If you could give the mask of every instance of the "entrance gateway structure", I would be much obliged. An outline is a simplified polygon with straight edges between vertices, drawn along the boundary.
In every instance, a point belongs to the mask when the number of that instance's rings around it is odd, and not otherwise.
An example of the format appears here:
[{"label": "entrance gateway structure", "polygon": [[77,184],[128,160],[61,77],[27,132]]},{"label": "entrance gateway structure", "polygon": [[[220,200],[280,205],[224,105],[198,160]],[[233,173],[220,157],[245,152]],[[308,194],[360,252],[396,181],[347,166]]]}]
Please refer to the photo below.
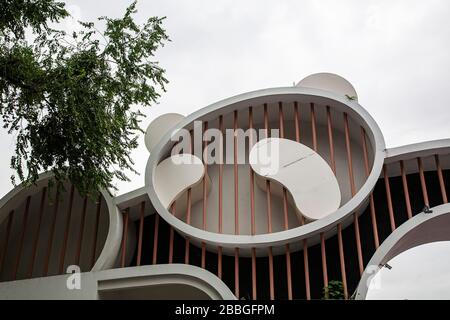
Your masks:
[{"label": "entrance gateway structure", "polygon": [[30,188],[16,187],[0,200],[0,299],[34,298],[47,299],[319,299],[330,281],[342,281],[344,298],[365,299],[370,278],[392,258],[413,246],[450,238],[450,207],[447,203],[450,185],[450,138],[386,150],[383,136],[376,122],[359,103],[356,91],[348,81],[334,74],[321,73],[306,77],[295,86],[259,90],[228,98],[201,109],[186,117],[176,114],[166,114],[154,120],[147,130],[145,142],[149,152],[144,187],[114,198],[105,190],[96,201],[82,198],[68,181],[65,194],[47,189],[48,174],[43,174],[37,184]]}]

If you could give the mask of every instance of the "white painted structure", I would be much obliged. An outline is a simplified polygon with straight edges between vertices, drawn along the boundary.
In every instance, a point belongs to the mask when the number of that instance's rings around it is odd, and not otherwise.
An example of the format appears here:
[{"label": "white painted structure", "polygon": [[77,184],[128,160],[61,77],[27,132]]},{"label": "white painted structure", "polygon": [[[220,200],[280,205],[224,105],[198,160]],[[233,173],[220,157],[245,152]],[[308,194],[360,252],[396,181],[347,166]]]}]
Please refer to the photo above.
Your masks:
[{"label": "white painted structure", "polygon": [[[327,258],[324,242],[337,237],[342,241],[342,231],[351,226],[355,231],[352,236],[361,267],[366,267],[360,253],[362,236],[357,220],[369,209],[375,231],[377,215],[388,214],[395,220],[392,203],[388,210],[375,212],[373,190],[382,178],[402,178],[404,171],[396,164],[401,163],[408,173],[419,174],[425,183],[424,173],[439,170],[442,199],[446,193],[441,171],[450,169],[450,140],[441,140],[386,150],[383,135],[376,122],[359,103],[356,91],[348,81],[334,74],[322,73],[306,77],[295,86],[265,89],[242,94],[214,103],[187,116],[167,114],[156,119],[149,126],[144,140],[150,153],[145,173],[145,186],[113,199],[106,190],[102,192],[100,206],[85,200],[75,191],[74,196],[59,207],[51,204],[39,205],[48,177],[45,173],[33,188],[17,187],[0,200],[0,282],[0,299],[38,298],[45,299],[61,298],[67,299],[168,298],[174,290],[179,298],[199,298],[226,299],[240,298],[238,290],[232,293],[219,276],[200,268],[158,258],[158,223],[167,223],[170,237],[160,240],[166,256],[174,255],[174,235],[184,237],[187,261],[190,246],[196,246],[203,265],[207,255],[223,258],[232,256],[235,264],[240,258],[271,259],[278,255],[293,255],[301,251],[304,259],[309,258],[306,250],[321,247],[320,259]],[[227,149],[223,159],[244,158],[244,163],[209,164],[203,160],[203,150],[173,154],[173,133],[184,129],[196,135],[194,121],[201,121],[224,135],[227,130],[243,129],[282,129],[282,138],[258,136],[256,143],[237,156],[235,148]],[[369,264],[383,263],[395,247],[398,252],[409,246],[402,246],[400,241],[405,234],[432,217],[420,214],[398,228],[378,249]],[[75,292],[67,292],[65,267],[76,262],[82,265],[83,289]],[[153,257],[141,262],[143,240],[153,243]],[[345,265],[351,254],[347,251],[336,255],[341,261],[329,261],[329,265]],[[268,165],[257,156],[259,151],[267,155],[276,171],[266,171]],[[432,208],[440,217],[449,212],[447,206]],[[434,157],[440,161],[438,170],[434,159],[425,159],[418,169],[416,159]],[[356,298],[365,298],[365,289],[359,285]],[[237,140],[233,138],[223,144],[233,147]],[[46,264],[50,271],[43,276],[39,276]],[[143,238],[143,232],[154,231],[151,237]],[[144,219],[155,217],[149,225],[144,225]],[[204,149],[214,141],[201,141]],[[287,200],[285,206],[283,189],[285,187]],[[86,211],[94,212],[83,220]]]},{"label": "white painted structure", "polygon": [[[232,115],[234,110],[241,111],[247,110],[249,105],[257,106],[270,105],[269,124],[278,123],[278,102],[283,101],[291,107],[295,101],[302,105],[313,103],[324,106],[333,105],[332,123],[342,122],[342,113],[346,113],[354,124],[365,128],[370,157],[371,169],[368,177],[365,177],[363,157],[354,157],[354,175],[358,190],[354,197],[349,190],[343,127],[337,128],[336,139],[336,157],[337,175],[342,197],[341,206],[332,214],[308,224],[285,230],[281,228],[275,233],[262,232],[252,236],[248,233],[241,232],[236,236],[233,231],[232,217],[234,208],[232,202],[223,202],[224,212],[229,212],[229,229],[220,234],[209,230],[202,230],[194,222],[190,225],[175,217],[162,205],[155,191],[155,177],[157,165],[168,156],[173,145],[170,134],[166,134],[150,155],[145,174],[147,193],[156,210],[165,220],[182,234],[190,237],[192,242],[198,245],[205,243],[208,250],[215,251],[221,246],[225,252],[233,252],[234,248],[239,247],[242,255],[250,255],[250,247],[265,248],[267,243],[272,243],[275,251],[284,249],[285,244],[290,244],[293,250],[301,249],[301,239],[310,238],[309,244],[313,245],[319,241],[319,233],[326,232],[329,237],[335,233],[327,231],[342,222],[355,211],[360,212],[368,205],[367,199],[381,173],[385,155],[385,144],[380,129],[371,116],[355,101],[351,100],[339,93],[304,87],[287,87],[254,91],[223,100],[200,110],[188,116],[171,129],[175,131],[184,128],[191,131],[194,120],[212,120],[224,113]],[[212,167],[208,172],[211,178],[213,191],[208,199],[208,208],[217,207],[218,200],[214,191],[219,187],[213,184],[218,181],[216,168]],[[239,202],[239,217],[242,222],[248,214],[249,200],[243,200]],[[261,217],[256,219],[257,229],[263,230],[266,224],[265,217],[265,210],[255,210]],[[329,147],[326,133],[318,137],[318,148],[323,150]],[[265,193],[255,193],[256,204],[264,203]],[[225,196],[233,190],[232,179],[223,190]],[[360,130],[350,131],[351,139],[360,139]],[[261,115],[254,117],[255,126],[260,126],[264,121]],[[193,207],[193,220],[195,216],[201,217],[201,207],[197,209]],[[322,130],[326,130],[326,124],[318,120],[316,126]],[[289,216],[289,225],[295,225],[296,214]],[[352,147],[355,152],[362,153],[362,146],[356,144]],[[241,177],[248,169],[241,165],[238,169]],[[228,126],[232,127],[232,119],[223,117]],[[277,219],[282,219],[282,212],[272,215]],[[240,181],[241,190],[248,190],[247,186]],[[267,250],[257,251],[266,256]],[[294,127],[292,121],[288,127]],[[208,221],[207,225],[216,225]]]}]

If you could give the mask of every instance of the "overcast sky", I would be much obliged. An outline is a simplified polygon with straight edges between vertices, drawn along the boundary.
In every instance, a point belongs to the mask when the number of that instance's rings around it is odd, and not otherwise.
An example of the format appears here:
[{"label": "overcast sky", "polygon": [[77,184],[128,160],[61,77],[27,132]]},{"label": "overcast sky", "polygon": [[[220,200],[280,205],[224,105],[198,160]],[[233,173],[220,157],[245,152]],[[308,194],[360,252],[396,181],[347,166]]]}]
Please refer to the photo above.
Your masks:
[{"label": "overcast sky", "polygon": [[[144,113],[148,115],[143,128],[154,118],[164,113],[175,112],[186,115],[219,100],[245,92],[270,87],[289,86],[310,74],[318,72],[330,72],[339,74],[349,80],[357,90],[360,104],[369,111],[381,128],[388,147],[435,139],[450,138],[450,104],[448,98],[450,87],[450,0],[359,0],[231,1],[200,1],[140,0],[138,6],[137,21],[144,22],[149,15],[167,16],[165,27],[172,40],[161,50],[156,58],[166,70],[170,83],[159,104],[145,109]],[[71,0],[66,2],[69,10],[76,19],[93,22],[98,16],[121,16],[130,1],[120,0]],[[0,140],[2,155],[0,159],[2,184],[0,194],[4,194],[11,189],[9,163],[14,147],[12,138],[4,130]],[[141,136],[141,146],[132,153],[138,171],[143,173],[148,155]],[[120,194],[143,186],[144,176],[132,176],[132,183],[119,183]],[[76,25],[68,20],[62,24],[66,30]]]},{"label": "overcast sky", "polygon": [[371,289],[367,291],[367,299],[372,300],[382,299],[393,300],[437,299],[450,300],[449,272],[450,268],[450,259],[446,258],[450,253],[450,241],[442,241],[425,244],[408,250],[395,257],[388,263],[393,269],[382,268],[377,274],[373,276]]}]

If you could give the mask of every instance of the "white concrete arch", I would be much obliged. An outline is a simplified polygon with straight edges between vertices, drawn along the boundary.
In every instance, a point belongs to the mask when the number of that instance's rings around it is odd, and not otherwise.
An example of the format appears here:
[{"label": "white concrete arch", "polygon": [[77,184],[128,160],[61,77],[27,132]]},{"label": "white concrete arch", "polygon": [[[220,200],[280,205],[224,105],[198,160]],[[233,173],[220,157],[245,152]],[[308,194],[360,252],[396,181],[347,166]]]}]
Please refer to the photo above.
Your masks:
[{"label": "white concrete arch", "polygon": [[426,243],[441,241],[450,241],[450,235],[448,231],[450,225],[450,204],[445,204],[432,208],[432,213],[420,213],[404,223],[388,236],[373,255],[366,268],[361,278],[355,293],[355,299],[362,300],[366,297],[369,285],[371,280],[386,263],[396,256],[410,249]]},{"label": "white concrete arch", "polygon": [[47,277],[44,281],[40,278],[0,283],[0,300],[35,299],[40,300],[59,299],[69,300],[130,299],[159,299],[166,300],[179,299],[188,300],[201,299],[224,300],[236,300],[236,298],[223,281],[209,271],[196,266],[181,264],[143,266],[88,272],[79,274],[80,288],[75,290],[68,290],[67,285],[69,278],[75,276],[69,274]]},{"label": "white concrete arch", "polygon": [[[28,197],[35,195],[36,201],[30,204],[28,222],[26,227],[29,232],[24,234],[24,245],[21,254],[30,253],[30,256],[25,255],[21,260],[21,264],[19,270],[25,270],[31,258],[31,250],[35,237],[38,208],[41,200],[41,196],[36,195],[41,192],[44,187],[47,187],[48,181],[52,176],[52,172],[47,172],[40,175],[35,185],[28,187],[18,186],[13,189],[0,200],[0,224],[4,221],[12,210],[16,209],[15,213],[22,215],[23,213],[16,210],[19,208],[23,211],[23,204]],[[108,191],[102,190],[101,195],[103,205],[101,210],[106,212],[107,224],[102,223],[106,221],[99,221],[99,226],[100,234],[105,235],[104,240],[101,244],[101,247],[96,247],[96,257],[94,265],[89,269],[93,271],[103,270],[114,267],[121,246],[122,232],[122,217],[112,197]],[[66,228],[65,221],[60,216],[66,217],[69,204],[66,198],[58,209],[62,214],[57,215],[55,219],[55,229],[54,233],[61,235],[64,231],[59,230]],[[50,258],[50,267],[58,264],[59,255],[61,248],[61,244],[55,238],[52,246],[53,252]],[[43,234],[49,231],[46,227],[47,222],[45,214],[52,215],[54,210],[46,204],[44,208],[44,214],[40,231]],[[42,241],[42,235],[39,235],[38,240],[41,240],[35,248],[38,252],[34,270],[40,265],[40,258],[39,250],[45,247],[45,250],[50,250],[45,246],[47,241]],[[73,200],[72,221],[76,218],[76,212],[81,211],[83,201],[77,201]],[[95,236],[90,227],[85,227],[84,236],[84,240],[92,238]],[[74,254],[76,245],[70,242],[70,236],[67,245],[67,255]],[[83,261],[83,257],[90,254],[87,248],[83,248],[84,252],[81,257],[81,265],[88,266]],[[89,217],[86,217],[85,226],[90,223]],[[18,244],[9,242],[8,246],[15,246]],[[69,196],[69,190],[66,190],[65,195]],[[75,196],[79,198],[77,191],[75,191]],[[96,210],[92,206],[90,210]],[[73,235],[70,231],[74,229],[69,229],[69,233]],[[8,254],[8,249],[4,254]]]}]

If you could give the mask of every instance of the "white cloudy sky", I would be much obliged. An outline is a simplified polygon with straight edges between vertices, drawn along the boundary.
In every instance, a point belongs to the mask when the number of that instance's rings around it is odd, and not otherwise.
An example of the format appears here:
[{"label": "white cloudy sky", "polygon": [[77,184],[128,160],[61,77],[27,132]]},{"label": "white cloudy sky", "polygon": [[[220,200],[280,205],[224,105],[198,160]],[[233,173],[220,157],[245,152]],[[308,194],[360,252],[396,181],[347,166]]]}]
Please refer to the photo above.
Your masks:
[{"label": "white cloudy sky", "polygon": [[[158,105],[145,109],[148,118],[143,125],[144,129],[150,120],[166,112],[177,112],[185,115],[216,101],[237,94],[266,87],[288,86],[310,74],[323,71],[337,73],[351,81],[358,92],[361,104],[371,113],[383,131],[388,147],[434,139],[449,138],[450,105],[447,97],[450,89],[450,0],[309,0],[279,1],[247,0],[209,1],[139,0],[137,20],[142,22],[151,15],[167,16],[165,26],[172,41],[161,50],[157,58],[166,70],[170,82]],[[93,21],[97,16],[120,16],[130,1],[122,0],[67,0],[67,7],[76,19]],[[11,188],[9,162],[14,146],[12,138],[3,131],[0,141],[2,152],[0,177],[3,182],[0,187],[0,195],[4,194]],[[143,173],[148,155],[141,137],[141,147],[133,152],[137,170]],[[144,176],[132,176],[132,183],[118,183],[121,194],[143,185]],[[74,28],[74,24],[69,21],[64,23],[64,29]]]},{"label": "white cloudy sky", "polygon": [[371,288],[367,293],[367,299],[374,300],[378,299],[397,300],[437,299],[450,300],[449,272],[450,266],[450,260],[442,257],[448,257],[450,252],[450,241],[437,242],[430,243],[413,248],[398,255],[388,262],[392,269],[382,268],[371,280]]}]

